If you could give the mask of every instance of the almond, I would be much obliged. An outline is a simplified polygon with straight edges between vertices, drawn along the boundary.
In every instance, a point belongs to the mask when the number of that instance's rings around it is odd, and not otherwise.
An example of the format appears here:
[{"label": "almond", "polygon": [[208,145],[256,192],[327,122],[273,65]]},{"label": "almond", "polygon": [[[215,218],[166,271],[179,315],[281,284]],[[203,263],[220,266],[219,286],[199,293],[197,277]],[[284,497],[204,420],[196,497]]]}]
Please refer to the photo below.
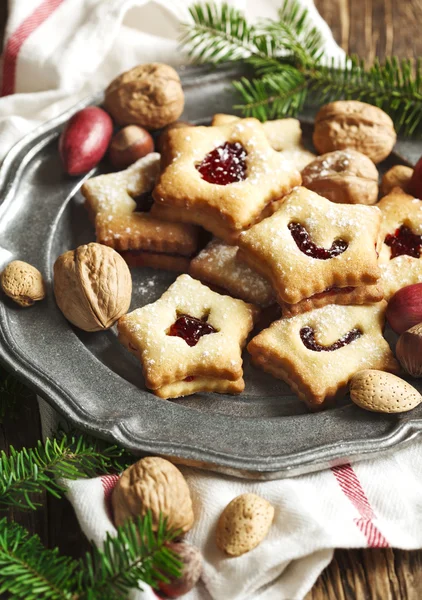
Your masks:
[{"label": "almond", "polygon": [[353,402],[360,407],[373,412],[394,413],[399,413],[408,411],[416,407],[422,400],[422,396],[415,388],[405,381],[390,373],[376,370],[365,370],[359,372],[354,375],[350,382],[350,396]]},{"label": "almond", "polygon": [[274,515],[274,508],[269,502],[259,496],[252,493],[247,493],[234,498],[223,511],[218,522],[216,532],[216,542],[218,547],[227,554],[231,556],[239,556],[248,552],[260,544],[267,534],[272,523]]}]

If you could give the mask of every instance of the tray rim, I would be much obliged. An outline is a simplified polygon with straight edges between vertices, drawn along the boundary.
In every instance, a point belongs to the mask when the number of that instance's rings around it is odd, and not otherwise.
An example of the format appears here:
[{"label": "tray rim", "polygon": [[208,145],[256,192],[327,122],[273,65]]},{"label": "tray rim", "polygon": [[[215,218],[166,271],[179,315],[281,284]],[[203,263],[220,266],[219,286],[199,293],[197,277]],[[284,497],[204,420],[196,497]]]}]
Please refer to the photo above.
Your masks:
[{"label": "tray rim", "polygon": [[[14,343],[6,322],[0,318],[0,360],[32,389],[79,428],[120,444],[137,453],[159,453],[180,464],[188,464],[242,477],[270,479],[287,477],[317,471],[327,467],[372,457],[391,452],[394,448],[410,443],[422,433],[422,418],[400,420],[388,434],[374,438],[327,444],[293,453],[261,458],[241,457],[218,451],[212,452],[197,445],[184,445],[177,442],[150,441],[139,436],[134,440],[135,436],[128,431],[125,422],[100,421],[86,412],[71,400],[72,394],[56,381],[52,380],[47,373],[37,368]],[[36,153],[54,137],[73,113],[91,104],[98,104],[104,95],[100,92],[82,99],[54,118],[42,124],[17,142],[7,154],[0,169],[0,219],[7,213],[8,199],[12,198],[19,181],[20,172]],[[182,69],[185,76],[200,77],[215,71],[218,78],[221,72],[239,74],[237,65],[225,65],[217,69],[208,67],[189,66]]]}]

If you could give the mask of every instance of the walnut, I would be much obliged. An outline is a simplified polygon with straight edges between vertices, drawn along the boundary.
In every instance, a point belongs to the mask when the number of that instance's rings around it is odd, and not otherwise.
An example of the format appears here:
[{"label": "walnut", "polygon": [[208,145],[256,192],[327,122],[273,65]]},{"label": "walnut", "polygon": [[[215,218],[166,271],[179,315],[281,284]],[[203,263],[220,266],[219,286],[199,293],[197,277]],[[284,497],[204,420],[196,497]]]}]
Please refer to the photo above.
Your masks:
[{"label": "walnut", "polygon": [[116,320],[126,313],[130,305],[132,288],[131,276],[127,265],[122,257],[113,249],[97,243],[91,243],[67,252],[58,257],[54,265],[54,291],[57,303],[66,318],[74,325],[86,331],[93,332],[110,328]]},{"label": "walnut", "polygon": [[412,177],[413,173],[413,169],[409,167],[402,165],[395,165],[384,174],[382,178],[381,187],[382,194],[386,195],[390,193],[394,187],[400,187],[404,192],[408,192],[408,186]]},{"label": "walnut", "polygon": [[19,260],[15,260],[7,265],[1,275],[0,282],[4,293],[22,307],[28,307],[33,305],[35,301],[39,301],[45,298],[45,285],[41,274],[36,268],[29,264]]},{"label": "walnut", "polygon": [[392,120],[386,113],[379,108],[359,101],[336,101],[322,107],[316,117],[313,138],[314,145],[320,154],[330,152],[335,150],[352,149],[359,151],[366,155],[376,164],[385,159],[390,153],[396,141],[396,134]]},{"label": "walnut", "polygon": [[186,532],[192,527],[194,518],[190,493],[187,483],[180,471],[173,464],[166,460],[158,457],[146,457],[137,462],[124,471],[113,491],[112,498],[112,503],[114,514],[114,519],[116,526],[123,524],[127,519],[144,515],[151,510],[154,531],[158,526],[160,513],[167,518],[167,524],[169,528]]},{"label": "walnut", "polygon": [[378,196],[378,172],[376,167],[370,159],[362,153],[352,150],[339,150],[321,155],[303,169],[302,174],[303,186],[336,203],[363,204],[373,204],[377,202]]},{"label": "walnut", "polygon": [[159,129],[177,120],[183,112],[184,104],[184,95],[179,77],[176,71],[168,65],[157,63],[140,65],[120,75],[111,82],[105,92],[104,106],[119,125],[128,125],[135,124],[148,129]]}]

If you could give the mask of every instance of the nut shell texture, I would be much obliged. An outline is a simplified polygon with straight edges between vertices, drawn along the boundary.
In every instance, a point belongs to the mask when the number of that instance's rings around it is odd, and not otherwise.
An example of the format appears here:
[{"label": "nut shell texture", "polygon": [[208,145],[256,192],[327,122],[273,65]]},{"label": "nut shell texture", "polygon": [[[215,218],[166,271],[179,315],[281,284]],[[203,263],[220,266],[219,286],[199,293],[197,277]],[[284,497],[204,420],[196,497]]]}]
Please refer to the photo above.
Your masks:
[{"label": "nut shell texture", "polygon": [[22,261],[16,260],[7,265],[1,275],[0,279],[1,287],[6,295],[23,307],[28,307],[33,305],[37,301],[42,300],[45,296],[45,285],[41,274],[34,266]]},{"label": "nut shell texture", "polygon": [[168,583],[160,582],[159,587],[160,591],[170,598],[176,598],[188,593],[195,586],[201,575],[202,569],[202,555],[198,548],[186,542],[174,542],[167,544],[168,548],[176,553],[183,564],[182,573],[180,578],[172,578]]},{"label": "nut shell texture", "polygon": [[382,178],[381,189],[382,194],[385,195],[389,194],[395,187],[400,187],[403,191],[408,192],[409,184],[413,174],[413,169],[409,167],[402,165],[395,165],[384,174]]},{"label": "nut shell texture", "polygon": [[371,205],[378,201],[378,171],[373,162],[365,155],[357,151],[348,149],[331,152],[318,157],[302,170],[302,185],[335,203],[362,204]]},{"label": "nut shell texture", "polygon": [[126,313],[130,305],[132,286],[131,276],[127,265],[123,258],[113,249],[97,243],[91,243],[79,247],[75,250],[66,252],[57,259],[54,266],[54,291],[57,303],[66,318],[77,327],[89,332],[98,331],[110,328],[116,320]]},{"label": "nut shell texture", "polygon": [[157,457],[147,457],[139,461],[124,471],[113,491],[112,497],[115,525],[119,526],[128,519],[144,515],[150,510],[152,515],[154,530],[158,527],[160,511],[167,519],[168,527],[186,532],[192,527],[194,519],[191,496],[187,483],[180,471],[170,461]]},{"label": "nut shell texture", "polygon": [[148,129],[157,129],[166,126],[179,118],[184,109],[184,95],[178,74],[172,67],[159,63],[152,63],[138,66],[122,74],[112,81],[106,90],[104,103],[106,108],[118,124],[123,125],[135,124]]},{"label": "nut shell texture", "polygon": [[412,376],[416,378],[422,378],[422,323],[420,323],[401,334],[396,345],[396,356],[405,371]]},{"label": "nut shell texture", "polygon": [[392,413],[399,413],[408,411],[416,407],[422,400],[421,394],[407,382],[392,374],[381,371],[373,370],[365,370],[359,372],[351,379],[350,386],[350,394],[352,401],[360,407],[373,412]]},{"label": "nut shell texture", "polygon": [[376,164],[385,159],[390,153],[396,141],[396,135],[391,118],[379,108],[359,101],[336,101],[322,107],[316,117],[313,138],[314,145],[320,154],[330,152],[335,150],[354,149],[366,155]]},{"label": "nut shell texture", "polygon": [[269,502],[259,496],[251,493],[247,493],[239,496],[232,500],[222,513],[217,524],[216,535],[216,542],[218,547],[227,554],[231,556],[239,556],[251,550],[260,544],[267,534],[274,518],[274,508]]}]

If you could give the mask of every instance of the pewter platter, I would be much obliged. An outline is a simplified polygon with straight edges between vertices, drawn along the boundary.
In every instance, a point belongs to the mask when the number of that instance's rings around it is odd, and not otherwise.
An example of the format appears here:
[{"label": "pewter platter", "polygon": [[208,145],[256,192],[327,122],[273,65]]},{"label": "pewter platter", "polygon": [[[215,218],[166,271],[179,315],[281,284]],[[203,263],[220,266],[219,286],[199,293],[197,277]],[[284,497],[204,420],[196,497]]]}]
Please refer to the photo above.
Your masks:
[{"label": "pewter platter", "polygon": [[[101,96],[88,99],[29,135],[16,145],[5,160],[0,173],[0,271],[10,260],[18,258],[32,263],[46,275],[48,298],[26,311],[2,296],[0,300],[0,360],[78,427],[119,443],[138,453],[152,453],[171,457],[175,460],[245,477],[280,478],[312,471],[383,452],[393,452],[397,446],[414,440],[422,430],[422,406],[406,415],[384,415],[361,411],[346,398],[337,408],[310,415],[285,384],[251,367],[245,352],[246,391],[239,397],[204,393],[170,402],[158,399],[145,389],[139,364],[118,342],[115,331],[88,334],[70,326],[56,306],[52,290],[52,266],[58,254],[94,239],[94,233],[85,213],[79,189],[83,179],[68,178],[63,174],[57,150],[57,136],[70,115],[84,106],[101,100]],[[205,122],[216,112],[232,112],[233,97],[230,80],[239,75],[237,67],[229,66],[213,70],[201,67],[180,69],[186,97],[184,118],[196,123]],[[174,279],[175,274],[147,269],[132,269],[133,285],[132,309],[156,300]],[[422,152],[422,143],[400,140],[387,166],[399,162],[414,163]],[[309,119],[304,115],[303,122],[309,138]]]}]

